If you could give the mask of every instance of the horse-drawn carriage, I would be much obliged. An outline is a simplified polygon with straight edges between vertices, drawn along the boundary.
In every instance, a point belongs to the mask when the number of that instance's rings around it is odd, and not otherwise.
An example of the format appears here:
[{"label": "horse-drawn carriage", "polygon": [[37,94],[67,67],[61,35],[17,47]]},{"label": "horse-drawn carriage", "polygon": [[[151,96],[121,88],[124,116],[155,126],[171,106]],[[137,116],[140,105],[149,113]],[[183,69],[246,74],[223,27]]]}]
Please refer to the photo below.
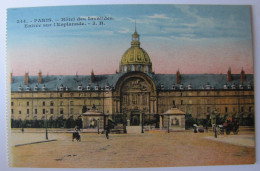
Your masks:
[{"label": "horse-drawn carriage", "polygon": [[222,125],[218,125],[217,128],[217,133],[220,134],[224,134],[225,131],[228,136],[232,131],[234,134],[238,134],[239,130],[239,125],[237,121],[230,119],[228,120]]},{"label": "horse-drawn carriage", "polygon": [[227,120],[228,121],[224,123],[223,126],[225,130],[227,135],[229,135],[231,131],[235,134],[238,134],[239,129],[239,125],[237,121]]}]

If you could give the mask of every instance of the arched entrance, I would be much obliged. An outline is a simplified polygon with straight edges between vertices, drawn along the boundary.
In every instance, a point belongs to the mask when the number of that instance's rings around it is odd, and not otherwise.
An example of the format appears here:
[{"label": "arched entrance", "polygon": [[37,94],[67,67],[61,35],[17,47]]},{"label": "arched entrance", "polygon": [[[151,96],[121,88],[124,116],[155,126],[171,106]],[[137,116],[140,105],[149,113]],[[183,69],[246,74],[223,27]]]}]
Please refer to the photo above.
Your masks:
[{"label": "arched entrance", "polygon": [[120,113],[124,115],[126,119],[127,126],[141,126],[142,124],[142,114],[146,114],[155,113],[156,111],[156,91],[155,86],[153,81],[149,76],[144,73],[140,72],[129,72],[122,76],[119,80],[116,86],[116,88],[120,105]]},{"label": "arched entrance", "polygon": [[121,105],[121,109],[122,113],[126,114],[128,120],[130,120],[130,125],[132,126],[136,126],[141,125],[141,114],[144,113],[148,113],[149,111],[150,92],[147,84],[143,79],[135,77],[132,77],[125,81],[123,85],[122,86],[120,94],[121,94],[120,99]]}]

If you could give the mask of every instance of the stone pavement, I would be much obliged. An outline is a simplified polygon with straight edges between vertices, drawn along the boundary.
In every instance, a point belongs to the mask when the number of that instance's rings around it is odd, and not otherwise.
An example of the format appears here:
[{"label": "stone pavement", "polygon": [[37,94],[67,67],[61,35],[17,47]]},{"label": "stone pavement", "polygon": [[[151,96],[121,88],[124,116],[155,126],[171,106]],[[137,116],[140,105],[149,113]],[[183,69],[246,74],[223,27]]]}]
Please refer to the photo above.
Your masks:
[{"label": "stone pavement", "polygon": [[239,134],[237,135],[218,135],[217,138],[213,137],[214,136],[206,137],[206,138],[211,140],[218,141],[231,144],[242,146],[251,147],[255,147],[255,138],[254,134],[239,135]]},{"label": "stone pavement", "polygon": [[[255,148],[246,146],[240,146],[232,144],[224,143],[220,141],[213,141],[206,137],[213,137],[213,133],[194,133],[190,131],[176,132],[167,133],[163,132],[157,133],[131,134],[112,134],[107,141],[104,134],[85,133],[81,133],[82,142],[71,142],[71,133],[50,133],[49,136],[58,140],[46,143],[34,144],[11,148],[12,157],[10,161],[10,166],[19,167],[67,168],[132,168],[155,167],[195,166],[222,165],[251,164],[255,163]],[[20,135],[14,134],[17,138],[24,136],[21,132]],[[240,135],[249,135],[245,133]],[[255,135],[251,133],[250,135]]]}]

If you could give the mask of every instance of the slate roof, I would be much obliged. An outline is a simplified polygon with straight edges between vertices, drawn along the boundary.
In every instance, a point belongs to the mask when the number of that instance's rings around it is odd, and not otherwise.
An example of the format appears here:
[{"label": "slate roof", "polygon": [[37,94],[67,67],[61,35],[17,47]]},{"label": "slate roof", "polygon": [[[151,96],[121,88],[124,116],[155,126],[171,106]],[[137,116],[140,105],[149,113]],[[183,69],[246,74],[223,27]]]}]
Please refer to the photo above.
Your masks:
[{"label": "slate roof", "polygon": [[[232,74],[232,81],[227,83],[227,74],[181,74],[181,84],[177,84],[176,83],[176,74],[150,74],[146,74],[151,77],[154,81],[157,89],[166,90],[172,90],[174,85],[175,89],[179,90],[182,84],[184,90],[187,90],[189,85],[191,86],[191,90],[198,90],[207,89],[208,86],[211,89],[224,89],[224,84],[228,84],[227,85],[230,90],[232,85],[235,85],[236,89],[238,89],[240,84],[240,74]],[[91,79],[91,75],[78,76],[74,75],[66,75],[62,76],[52,75],[42,76],[43,83],[38,85],[38,76],[29,76],[29,83],[28,87],[33,91],[35,86],[38,86],[40,92],[45,85],[47,91],[60,91],[60,87],[63,86],[65,92],[66,90],[73,91],[78,91],[78,86],[81,85],[84,92],[89,84],[91,90],[94,90],[97,85],[101,89],[104,89],[106,85],[109,89],[113,89],[120,77],[124,75],[124,73],[116,73],[118,74],[102,75],[95,75],[95,80],[92,84]],[[24,85],[24,76],[13,76],[13,82],[11,85],[11,91],[18,91],[18,87],[21,86],[23,92],[27,89],[27,85]],[[243,89],[247,89],[250,84],[253,89],[254,81],[253,74],[246,74],[245,81],[243,85]]]}]

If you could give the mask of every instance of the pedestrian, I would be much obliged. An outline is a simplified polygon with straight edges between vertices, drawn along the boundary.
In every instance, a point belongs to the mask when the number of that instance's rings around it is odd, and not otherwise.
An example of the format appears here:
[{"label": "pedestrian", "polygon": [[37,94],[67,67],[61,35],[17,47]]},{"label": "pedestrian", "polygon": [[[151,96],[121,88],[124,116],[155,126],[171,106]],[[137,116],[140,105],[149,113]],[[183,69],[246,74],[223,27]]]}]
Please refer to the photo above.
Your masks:
[{"label": "pedestrian", "polygon": [[106,138],[109,139],[109,126],[106,126],[105,132],[106,134]]},{"label": "pedestrian", "polygon": [[22,133],[24,133],[24,128],[22,126]]}]

